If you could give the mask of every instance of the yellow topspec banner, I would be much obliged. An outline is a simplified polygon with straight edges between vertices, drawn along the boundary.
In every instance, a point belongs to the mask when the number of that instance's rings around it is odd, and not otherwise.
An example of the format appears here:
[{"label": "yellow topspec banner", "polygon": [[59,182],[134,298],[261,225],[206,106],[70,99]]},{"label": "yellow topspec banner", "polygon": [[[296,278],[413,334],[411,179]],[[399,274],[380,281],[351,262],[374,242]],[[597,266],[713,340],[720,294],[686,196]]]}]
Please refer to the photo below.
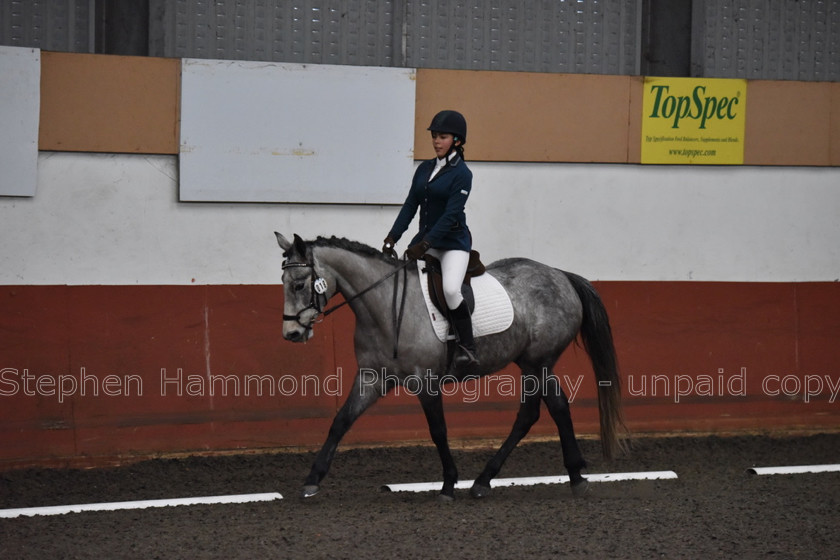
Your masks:
[{"label": "yellow topspec banner", "polygon": [[738,79],[668,78],[646,77],[644,83],[641,162],[651,164],[743,164],[747,81]]}]

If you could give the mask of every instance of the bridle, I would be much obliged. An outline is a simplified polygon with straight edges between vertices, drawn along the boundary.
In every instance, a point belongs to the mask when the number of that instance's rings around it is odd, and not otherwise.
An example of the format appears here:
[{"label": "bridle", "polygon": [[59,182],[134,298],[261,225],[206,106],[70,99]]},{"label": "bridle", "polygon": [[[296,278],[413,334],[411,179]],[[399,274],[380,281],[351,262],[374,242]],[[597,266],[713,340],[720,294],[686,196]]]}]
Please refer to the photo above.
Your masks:
[{"label": "bridle", "polygon": [[[302,308],[294,315],[283,314],[283,321],[295,321],[308,332],[312,330],[314,324],[319,323],[319,317],[325,317],[377,287],[389,278],[394,277],[394,283],[392,305],[392,324],[395,333],[394,340],[394,358],[397,359],[397,349],[407,291],[407,266],[413,261],[405,259],[393,270],[374,283],[338,304],[326,309],[322,309],[328,300],[327,293],[328,285],[325,279],[317,274],[313,262],[291,262],[287,260],[282,263],[282,270],[295,267],[300,268],[309,268],[311,272],[311,285],[310,300],[307,306]],[[399,310],[397,310],[397,296],[399,281],[397,274],[401,269],[404,273],[404,284]],[[308,324],[301,322],[301,314],[313,308],[317,312]]]},{"label": "bridle", "polygon": [[[323,311],[323,306],[328,300],[326,295],[327,289],[327,284],[325,279],[316,275],[314,264],[307,262],[291,262],[285,261],[282,265],[282,270],[297,267],[311,269],[311,285],[310,300],[307,306],[302,308],[294,315],[283,314],[283,321],[295,321],[302,327],[308,331],[312,329],[312,326],[320,315],[326,315]],[[313,308],[317,313],[309,324],[304,324],[301,320],[301,314]]]}]

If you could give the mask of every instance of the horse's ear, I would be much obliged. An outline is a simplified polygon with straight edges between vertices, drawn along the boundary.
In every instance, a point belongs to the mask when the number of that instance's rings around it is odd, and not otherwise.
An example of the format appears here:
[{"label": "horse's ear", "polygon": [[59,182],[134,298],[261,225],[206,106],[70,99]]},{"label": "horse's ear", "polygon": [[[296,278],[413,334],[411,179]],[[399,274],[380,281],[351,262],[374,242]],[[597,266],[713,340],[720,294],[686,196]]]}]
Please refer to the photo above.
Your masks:
[{"label": "horse's ear", "polygon": [[281,248],[285,251],[288,251],[292,247],[292,243],[287,240],[283,235],[275,231],[275,235],[278,243]]},{"label": "horse's ear", "polygon": [[294,246],[295,250],[299,255],[304,256],[306,255],[306,244],[298,234],[294,234]]}]

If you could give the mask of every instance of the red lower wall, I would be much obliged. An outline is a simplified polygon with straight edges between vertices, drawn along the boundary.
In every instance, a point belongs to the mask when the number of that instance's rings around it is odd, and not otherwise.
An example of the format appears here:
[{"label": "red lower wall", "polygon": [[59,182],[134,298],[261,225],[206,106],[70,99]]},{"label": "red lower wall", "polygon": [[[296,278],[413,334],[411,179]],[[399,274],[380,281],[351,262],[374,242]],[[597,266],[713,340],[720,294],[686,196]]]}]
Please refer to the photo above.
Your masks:
[{"label": "red lower wall", "polygon": [[[278,286],[231,285],[227,286],[4,286],[0,296],[0,468],[34,465],[92,465],[169,453],[296,446],[313,447],[319,445],[357,370],[352,349],[353,316],[348,309],[329,317],[305,346],[281,340],[282,288]],[[635,432],[837,429],[840,422],[840,283],[598,282],[597,286],[610,314],[623,376],[627,424]],[[483,382],[459,388],[445,399],[449,429],[452,438],[500,438],[507,434],[518,405],[517,371],[510,367]],[[383,399],[361,418],[344,440],[349,443],[427,441],[427,427],[415,398],[404,393]],[[595,383],[584,351],[572,346],[556,371],[573,398],[572,413],[579,434],[597,434]],[[544,435],[555,433],[546,413],[532,432]]]}]

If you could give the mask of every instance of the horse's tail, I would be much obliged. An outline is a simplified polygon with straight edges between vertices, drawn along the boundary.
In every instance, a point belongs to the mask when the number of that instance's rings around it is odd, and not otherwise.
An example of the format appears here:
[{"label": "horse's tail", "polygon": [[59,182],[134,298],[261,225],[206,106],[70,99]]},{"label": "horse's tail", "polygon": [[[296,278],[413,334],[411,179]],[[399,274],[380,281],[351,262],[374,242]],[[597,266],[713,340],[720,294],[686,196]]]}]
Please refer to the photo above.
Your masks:
[{"label": "horse's tail", "polygon": [[619,430],[625,430],[621,405],[621,386],[612,334],[607,313],[602,301],[592,284],[584,278],[572,273],[564,272],[569,279],[582,304],[583,315],[580,333],[583,344],[591,360],[597,383],[601,442],[604,456],[609,459],[625,449],[625,443],[619,436]]}]

